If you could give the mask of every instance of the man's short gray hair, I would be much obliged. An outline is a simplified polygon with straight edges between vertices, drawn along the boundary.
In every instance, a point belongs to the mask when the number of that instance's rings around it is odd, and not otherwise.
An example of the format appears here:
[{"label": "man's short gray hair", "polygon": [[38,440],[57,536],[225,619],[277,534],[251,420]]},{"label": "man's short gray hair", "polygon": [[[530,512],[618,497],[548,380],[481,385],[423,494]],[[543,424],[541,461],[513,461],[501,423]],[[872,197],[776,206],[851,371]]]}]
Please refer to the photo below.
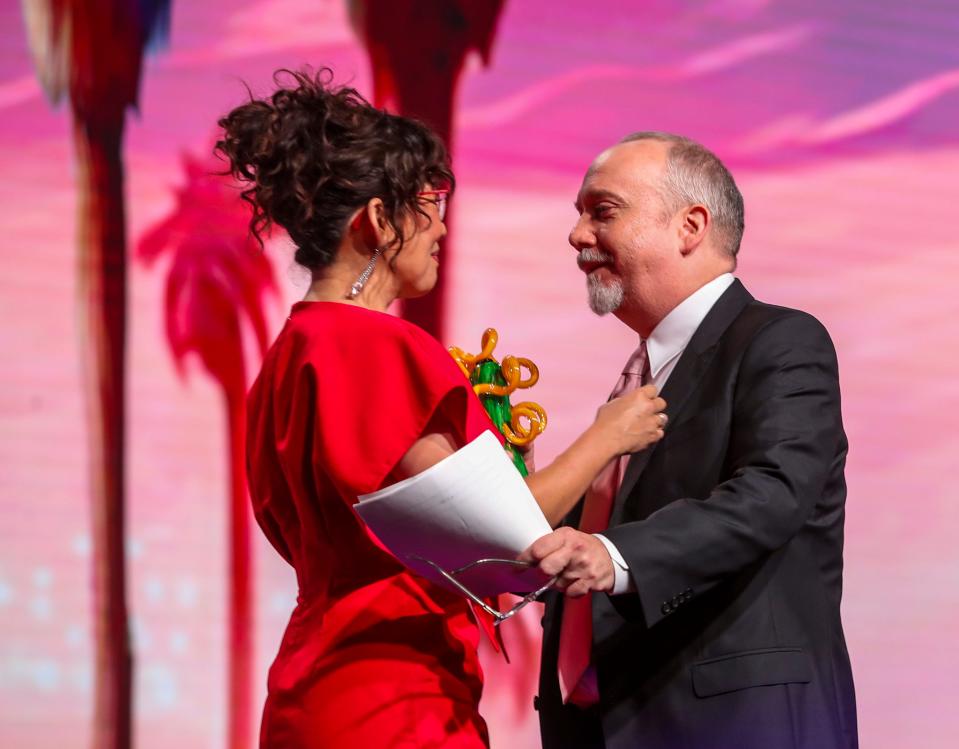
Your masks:
[{"label": "man's short gray hair", "polygon": [[686,137],[659,131],[644,131],[631,134],[622,139],[621,143],[645,140],[661,141],[669,146],[662,196],[670,213],[692,204],[703,204],[710,212],[717,236],[717,246],[734,258],[738,253],[744,229],[744,204],[742,196],[730,172],[716,155],[700,144]]}]

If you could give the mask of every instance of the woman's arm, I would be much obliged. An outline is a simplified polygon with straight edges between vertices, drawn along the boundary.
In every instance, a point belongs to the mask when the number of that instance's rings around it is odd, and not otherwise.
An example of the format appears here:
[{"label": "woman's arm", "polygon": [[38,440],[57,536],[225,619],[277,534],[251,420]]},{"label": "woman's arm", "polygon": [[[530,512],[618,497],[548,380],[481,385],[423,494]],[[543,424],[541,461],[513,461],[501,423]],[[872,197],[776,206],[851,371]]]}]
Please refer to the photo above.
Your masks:
[{"label": "woman's arm", "polygon": [[[638,451],[659,440],[663,435],[665,401],[657,397],[654,386],[646,386],[611,401],[600,408],[595,422],[547,467],[527,477],[527,484],[551,526],[555,527],[575,505],[595,478],[609,461],[623,454]],[[461,447],[452,433],[429,432],[415,442],[399,462],[390,479],[398,481],[425,471]]]},{"label": "woman's arm", "polygon": [[389,483],[394,483],[423,472],[461,448],[453,434],[444,432],[430,432],[418,439],[401,459],[394,470],[390,475]]},{"label": "woman's arm", "polygon": [[657,396],[655,386],[648,385],[606,403],[598,410],[595,422],[548,466],[527,478],[527,483],[551,526],[555,528],[583,496],[591,483],[610,461],[624,454],[640,451],[663,437],[665,401]]},{"label": "woman's arm", "polygon": [[527,484],[551,526],[555,528],[573,508],[586,491],[590,484],[610,461],[619,455],[612,451],[610,442],[594,424],[585,431],[564,451],[557,456],[551,464],[527,477]]}]

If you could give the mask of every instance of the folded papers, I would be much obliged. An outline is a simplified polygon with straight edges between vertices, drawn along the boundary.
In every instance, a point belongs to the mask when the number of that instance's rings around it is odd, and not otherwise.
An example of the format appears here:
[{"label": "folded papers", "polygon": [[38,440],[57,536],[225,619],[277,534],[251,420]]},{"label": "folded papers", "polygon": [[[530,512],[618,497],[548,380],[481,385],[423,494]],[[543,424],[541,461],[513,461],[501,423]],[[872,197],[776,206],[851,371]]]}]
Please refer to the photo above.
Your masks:
[{"label": "folded papers", "polygon": [[[552,530],[526,484],[493,434],[485,432],[472,442],[423,472],[376,492],[360,496],[354,509],[385,547],[410,569],[448,588],[453,587],[423,559],[428,559],[449,573],[478,560],[491,558],[511,560],[535,541]],[[518,568],[510,565],[490,564],[475,567],[455,576],[459,581],[477,595],[487,596],[505,592],[527,592],[541,587],[548,579],[535,568]]]}]

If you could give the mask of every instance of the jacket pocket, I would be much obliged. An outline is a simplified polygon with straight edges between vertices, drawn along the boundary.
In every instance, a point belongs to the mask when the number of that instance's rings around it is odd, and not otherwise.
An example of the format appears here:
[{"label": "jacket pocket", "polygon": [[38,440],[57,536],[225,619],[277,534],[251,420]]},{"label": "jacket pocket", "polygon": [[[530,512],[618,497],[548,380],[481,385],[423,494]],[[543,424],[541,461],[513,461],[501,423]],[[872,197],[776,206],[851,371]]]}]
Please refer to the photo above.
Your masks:
[{"label": "jacket pocket", "polygon": [[801,648],[779,648],[740,652],[697,662],[691,665],[693,691],[699,698],[708,697],[753,687],[795,683],[809,683],[812,678],[812,669],[809,655]]}]

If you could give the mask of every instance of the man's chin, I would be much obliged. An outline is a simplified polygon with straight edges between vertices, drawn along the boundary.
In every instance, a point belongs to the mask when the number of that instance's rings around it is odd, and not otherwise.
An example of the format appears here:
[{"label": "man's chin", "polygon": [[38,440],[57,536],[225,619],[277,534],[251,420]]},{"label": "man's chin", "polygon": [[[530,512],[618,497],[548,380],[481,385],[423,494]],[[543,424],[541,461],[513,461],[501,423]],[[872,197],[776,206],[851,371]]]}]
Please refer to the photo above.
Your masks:
[{"label": "man's chin", "polygon": [[588,276],[587,281],[588,304],[592,312],[600,317],[614,312],[621,307],[624,300],[624,292],[622,287],[619,283],[603,284]]},{"label": "man's chin", "polygon": [[591,297],[588,298],[588,306],[593,313],[598,316],[605,316],[615,311],[616,310],[605,304],[597,304],[595,300]]}]

